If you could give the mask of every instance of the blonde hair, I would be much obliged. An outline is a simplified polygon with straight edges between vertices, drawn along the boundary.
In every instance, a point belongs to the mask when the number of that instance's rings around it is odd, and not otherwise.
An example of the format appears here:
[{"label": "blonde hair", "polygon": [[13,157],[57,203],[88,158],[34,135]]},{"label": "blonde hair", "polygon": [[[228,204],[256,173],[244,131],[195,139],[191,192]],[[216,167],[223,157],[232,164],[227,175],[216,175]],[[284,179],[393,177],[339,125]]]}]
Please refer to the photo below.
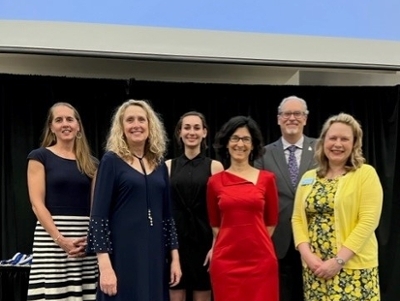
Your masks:
[{"label": "blonde hair", "polygon": [[145,145],[144,154],[151,166],[157,166],[163,159],[166,152],[168,139],[164,126],[159,116],[145,100],[138,100],[130,99],[117,108],[112,118],[111,127],[109,131],[105,147],[106,151],[112,151],[128,162],[132,162],[133,158],[133,155],[130,150],[124,133],[123,124],[123,116],[126,110],[130,106],[139,106],[145,111],[147,116],[149,129],[149,135]]},{"label": "blonde hair", "polygon": [[324,151],[323,147],[327,132],[332,124],[337,123],[341,123],[350,126],[352,130],[354,138],[353,143],[353,148],[349,157],[345,165],[345,170],[348,171],[356,170],[358,168],[365,162],[362,151],[362,144],[363,132],[360,123],[352,116],[348,114],[344,113],[340,113],[340,114],[332,116],[326,120],[323,126],[319,137],[316,144],[315,154],[314,156],[318,165],[317,172],[318,177],[325,177],[328,171],[329,163]]},{"label": "blonde hair", "polygon": [[80,115],[76,109],[70,104],[65,102],[57,102],[49,109],[45,125],[43,130],[41,146],[44,147],[49,147],[57,144],[57,140],[56,136],[52,132],[50,126],[53,121],[54,117],[54,109],[59,106],[65,106],[73,111],[74,117],[77,121],[79,125],[80,129],[80,138],[75,137],[73,149],[75,154],[77,166],[79,171],[87,175],[88,177],[93,178],[97,169],[97,162],[93,156],[88,142],[86,137]]}]

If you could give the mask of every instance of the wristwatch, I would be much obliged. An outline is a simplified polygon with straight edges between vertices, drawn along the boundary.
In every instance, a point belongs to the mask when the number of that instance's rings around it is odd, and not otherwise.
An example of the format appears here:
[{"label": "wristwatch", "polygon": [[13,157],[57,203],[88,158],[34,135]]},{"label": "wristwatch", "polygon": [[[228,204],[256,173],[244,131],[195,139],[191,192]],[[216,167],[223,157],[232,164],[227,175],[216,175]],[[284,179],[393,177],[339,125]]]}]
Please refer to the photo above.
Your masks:
[{"label": "wristwatch", "polygon": [[343,266],[345,265],[345,261],[343,259],[339,257],[335,257],[336,262],[340,265]]}]

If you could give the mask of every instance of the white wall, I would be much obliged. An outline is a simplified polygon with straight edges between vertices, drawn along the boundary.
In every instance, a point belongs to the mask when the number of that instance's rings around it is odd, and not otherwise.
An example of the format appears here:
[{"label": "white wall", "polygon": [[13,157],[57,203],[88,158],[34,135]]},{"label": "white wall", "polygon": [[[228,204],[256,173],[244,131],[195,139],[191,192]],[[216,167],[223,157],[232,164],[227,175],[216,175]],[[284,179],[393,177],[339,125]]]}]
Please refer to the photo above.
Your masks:
[{"label": "white wall", "polygon": [[161,58],[178,61],[205,62],[227,62],[262,65],[268,65],[349,68],[360,66],[365,69],[394,70],[400,70],[400,42],[392,41],[342,38],[290,35],[286,35],[221,31],[165,28],[81,23],[0,20],[0,51],[39,52],[49,54],[78,54],[96,56],[122,58]]},{"label": "white wall", "polygon": [[134,78],[141,80],[224,83],[291,85],[395,85],[400,83],[400,42],[295,36],[208,31],[91,24],[15,21],[0,20],[0,73],[19,74],[32,74],[58,76],[125,79]]},{"label": "white wall", "polygon": [[301,72],[299,80],[299,85],[316,85],[339,86],[392,86],[400,84],[400,72],[381,72],[377,71],[373,72],[358,71],[344,70],[341,71],[337,70],[324,70],[312,71],[306,70]]},{"label": "white wall", "polygon": [[76,77],[93,78],[127,79],[134,78],[138,80],[222,83],[249,84],[296,85],[375,85],[393,86],[400,83],[400,73],[393,71],[373,71],[326,69],[283,67],[255,66],[228,64],[196,63],[170,62],[117,59],[65,56],[43,55],[9,54],[0,54],[0,73],[32,75],[42,75]]}]

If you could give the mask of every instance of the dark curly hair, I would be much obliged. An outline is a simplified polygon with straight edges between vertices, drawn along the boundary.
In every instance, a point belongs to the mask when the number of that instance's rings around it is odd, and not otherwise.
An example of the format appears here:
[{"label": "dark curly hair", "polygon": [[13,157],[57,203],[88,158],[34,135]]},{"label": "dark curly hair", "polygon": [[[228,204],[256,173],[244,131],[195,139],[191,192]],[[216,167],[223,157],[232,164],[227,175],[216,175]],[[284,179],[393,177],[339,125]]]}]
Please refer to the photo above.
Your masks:
[{"label": "dark curly hair", "polygon": [[221,128],[216,134],[213,146],[218,160],[222,163],[226,170],[230,165],[230,160],[229,155],[227,151],[227,147],[230,138],[235,131],[239,128],[246,127],[251,135],[253,148],[252,153],[249,159],[249,163],[253,165],[254,160],[262,156],[264,150],[263,147],[264,143],[260,128],[255,120],[248,116],[235,116],[228,120]]}]

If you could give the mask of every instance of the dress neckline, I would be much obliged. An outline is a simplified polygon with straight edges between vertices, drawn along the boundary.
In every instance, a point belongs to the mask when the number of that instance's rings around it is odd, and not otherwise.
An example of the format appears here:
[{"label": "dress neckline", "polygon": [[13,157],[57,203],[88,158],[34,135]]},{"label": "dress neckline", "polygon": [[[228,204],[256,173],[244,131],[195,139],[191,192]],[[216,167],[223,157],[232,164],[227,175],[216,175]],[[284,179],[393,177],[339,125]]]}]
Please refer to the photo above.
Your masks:
[{"label": "dress neckline", "polygon": [[46,147],[43,148],[54,156],[63,160],[74,162],[76,162],[76,158],[72,159],[73,158],[68,158],[64,157],[59,154],[58,154],[51,149],[50,149]]},{"label": "dress neckline", "polygon": [[336,182],[341,178],[347,174],[345,173],[338,175],[332,178],[324,177],[319,179],[321,180],[328,183],[332,183]]}]

